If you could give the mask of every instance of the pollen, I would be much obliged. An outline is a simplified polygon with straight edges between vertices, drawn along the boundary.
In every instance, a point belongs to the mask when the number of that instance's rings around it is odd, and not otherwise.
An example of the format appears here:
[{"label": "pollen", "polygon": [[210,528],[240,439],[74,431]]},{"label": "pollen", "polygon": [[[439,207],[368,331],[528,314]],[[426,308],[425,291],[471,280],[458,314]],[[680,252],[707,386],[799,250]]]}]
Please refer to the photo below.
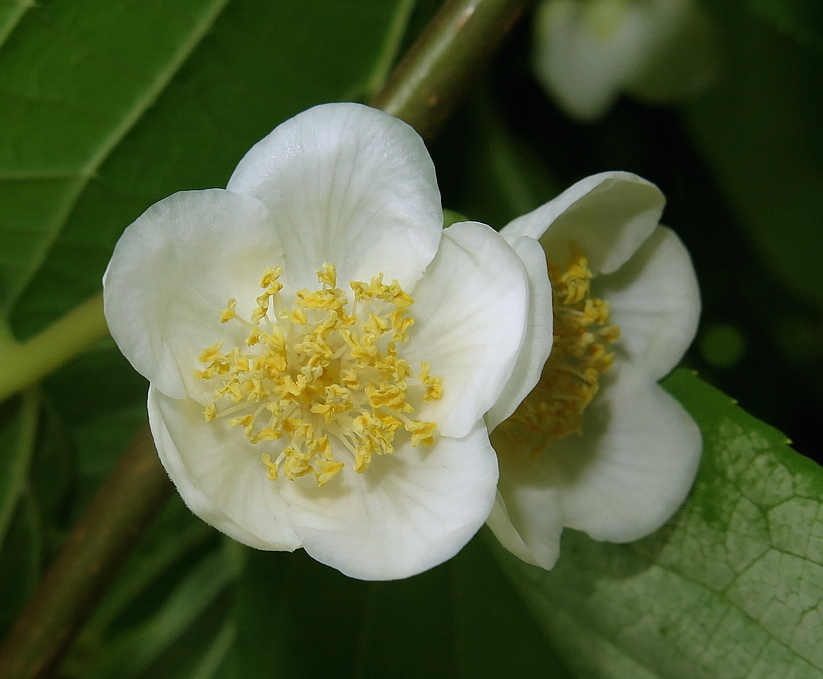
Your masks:
[{"label": "pollen", "polygon": [[282,300],[281,267],[265,270],[259,285],[263,289],[247,321],[236,312],[237,301],[231,298],[219,313],[220,323],[239,323],[249,332],[242,347],[225,348],[223,342],[216,342],[201,353],[198,360],[206,367],[195,371],[195,378],[214,383],[213,400],[203,411],[207,423],[241,429],[248,440],[266,450],[261,453],[262,469],[272,481],[282,475],[291,480],[313,473],[319,487],[331,480],[348,464],[359,474],[367,470],[376,456],[394,453],[398,444],[433,445],[438,424],[414,419],[415,405],[442,398],[442,379],[430,374],[430,364],[421,361],[419,371],[413,371],[398,346],[408,341],[415,321],[409,310],[414,301],[395,280],[386,285],[380,273],[368,283],[352,281],[350,295],[337,286],[337,273],[333,264],[326,263],[316,272],[319,290],[298,290],[290,307]]},{"label": "pollen", "polygon": [[607,301],[594,297],[591,291],[592,274],[583,250],[570,243],[571,257],[562,265],[549,261],[548,268],[553,290],[553,306],[554,340],[551,353],[545,365],[539,382],[510,418],[501,424],[493,434],[493,438],[502,437],[506,439],[505,449],[529,449],[537,453],[552,442],[582,431],[584,412],[598,392],[602,375],[612,367],[614,355],[609,346],[620,338],[620,329],[610,322],[610,309]]}]

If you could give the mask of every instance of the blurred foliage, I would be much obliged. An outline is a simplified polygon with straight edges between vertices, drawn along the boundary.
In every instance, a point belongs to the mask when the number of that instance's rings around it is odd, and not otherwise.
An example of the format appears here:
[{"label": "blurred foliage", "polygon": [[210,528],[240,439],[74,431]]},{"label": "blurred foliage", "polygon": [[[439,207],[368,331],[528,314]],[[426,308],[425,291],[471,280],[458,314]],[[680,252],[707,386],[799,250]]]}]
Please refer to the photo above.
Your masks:
[{"label": "blurred foliage", "polygon": [[[453,561],[402,583],[365,583],[349,580],[303,555],[253,552],[223,538],[189,514],[177,497],[167,506],[82,634],[63,670],[66,677],[398,677],[656,677],[820,676],[819,603],[823,596],[823,476],[820,467],[787,448],[781,436],[684,371],[666,382],[702,425],[707,445],[705,462],[689,503],[662,531],[632,546],[600,545],[579,534],[567,534],[559,566],[547,575],[476,539]],[[151,203],[177,190],[221,186],[248,147],[282,120],[318,102],[366,98],[401,44],[408,45],[438,4],[432,1],[311,0],[150,2],[51,0],[37,4],[13,0],[0,4],[0,302],[14,334],[26,338],[94,292],[120,231]],[[585,175],[611,169],[631,170],[656,182],[670,198],[664,221],[678,232],[693,254],[704,295],[704,327],[686,363],[758,417],[787,432],[806,456],[819,457],[815,424],[823,407],[823,282],[820,274],[823,159],[820,128],[821,18],[818,0],[720,0],[706,4],[716,23],[724,66],[713,88],[680,109],[654,109],[622,99],[606,119],[588,127],[571,122],[554,108],[529,73],[530,31],[527,16],[432,149],[446,207],[499,228]],[[0,628],[8,627],[71,523],[145,418],[145,385],[107,339],[0,409]]]}]

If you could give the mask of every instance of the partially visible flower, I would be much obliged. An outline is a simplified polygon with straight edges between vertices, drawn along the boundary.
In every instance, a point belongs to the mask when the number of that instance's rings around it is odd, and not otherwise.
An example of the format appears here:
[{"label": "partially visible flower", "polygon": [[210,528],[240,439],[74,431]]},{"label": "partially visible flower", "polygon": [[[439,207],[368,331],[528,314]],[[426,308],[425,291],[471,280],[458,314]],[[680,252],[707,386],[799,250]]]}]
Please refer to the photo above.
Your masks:
[{"label": "partially visible flower", "polygon": [[[508,415],[537,380],[551,340],[542,343],[543,358],[520,349],[536,320],[529,317],[529,277],[522,261],[529,260],[486,225],[464,221],[445,229],[432,162],[420,137],[406,124],[377,110],[355,104],[329,104],[311,109],[282,124],[246,154],[225,189],[182,192],[160,201],[128,227],[118,243],[104,279],[106,316],[114,339],[135,368],[149,380],[149,418],[160,457],[186,503],[200,517],[241,542],[261,549],[290,551],[302,546],[316,559],[356,578],[377,579],[403,578],[431,567],[454,555],[486,520],[494,501],[498,463],[482,418],[489,409]],[[517,248],[541,252],[536,240],[516,238]],[[544,263],[530,274],[548,286]]]},{"label": "partially visible flower", "polygon": [[654,104],[668,104],[682,101],[705,87],[714,77],[716,56],[711,25],[700,5],[692,0],[544,0],[537,12],[534,62],[538,79],[566,113],[582,121],[593,121],[603,116],[621,92],[628,92],[643,101]]},{"label": "partially visible flower", "polygon": [[[565,526],[584,531],[595,539],[623,542],[639,539],[661,526],[684,500],[697,470],[701,448],[699,429],[683,407],[656,383],[676,365],[694,337],[699,315],[699,292],[689,255],[675,233],[658,224],[665,198],[654,185],[629,173],[609,172],[584,178],[552,201],[508,224],[501,232],[512,243],[523,237],[539,239],[548,260],[554,295],[554,347],[537,386],[512,415],[493,431],[492,441],[499,456],[500,474],[497,503],[487,523],[506,548],[529,563],[551,569],[558,557],[561,532]],[[489,417],[490,430],[499,423]]]}]

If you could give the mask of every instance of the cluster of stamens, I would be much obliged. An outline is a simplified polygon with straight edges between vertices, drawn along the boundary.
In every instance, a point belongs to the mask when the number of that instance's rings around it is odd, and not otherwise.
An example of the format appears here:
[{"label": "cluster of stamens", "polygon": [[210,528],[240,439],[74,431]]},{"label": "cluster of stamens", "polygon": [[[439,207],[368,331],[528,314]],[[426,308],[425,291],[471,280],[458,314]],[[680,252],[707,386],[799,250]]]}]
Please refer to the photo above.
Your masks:
[{"label": "cluster of stamens", "polygon": [[[281,473],[291,480],[313,472],[320,487],[339,473],[346,463],[335,458],[333,440],[350,451],[356,472],[363,472],[370,466],[373,456],[394,453],[396,436],[407,431],[412,446],[433,444],[437,424],[409,418],[414,409],[409,400],[431,401],[442,398],[441,378],[429,375],[430,364],[423,362],[417,376],[398,354],[397,343],[407,342],[414,320],[408,313],[413,300],[398,283],[384,284],[381,273],[368,283],[351,281],[354,301],[350,309],[346,293],[337,287],[335,266],[327,263],[317,273],[320,290],[297,290],[293,306],[286,308],[280,296],[282,267],[266,270],[259,285],[263,290],[248,321],[236,314],[236,300],[230,299],[225,310],[220,312],[220,322],[240,322],[250,330],[244,346],[223,351],[223,341],[206,349],[198,359],[208,367],[195,373],[198,379],[220,381],[214,392],[215,400],[203,412],[207,421],[228,417],[228,426],[242,427],[248,440],[255,444],[287,437],[289,443],[275,458],[265,452],[260,455],[272,481]],[[228,402],[219,410],[218,401]]]},{"label": "cluster of stamens", "polygon": [[550,356],[545,365],[539,382],[510,418],[494,432],[499,436],[536,442],[535,450],[543,449],[546,443],[581,431],[583,413],[598,391],[602,374],[610,369],[615,355],[609,351],[609,345],[619,339],[620,333],[618,326],[610,324],[610,309],[607,301],[593,297],[591,293],[591,280],[593,276],[584,253],[577,246],[571,245],[571,256],[563,266],[550,261],[548,265],[553,291],[554,342]]}]

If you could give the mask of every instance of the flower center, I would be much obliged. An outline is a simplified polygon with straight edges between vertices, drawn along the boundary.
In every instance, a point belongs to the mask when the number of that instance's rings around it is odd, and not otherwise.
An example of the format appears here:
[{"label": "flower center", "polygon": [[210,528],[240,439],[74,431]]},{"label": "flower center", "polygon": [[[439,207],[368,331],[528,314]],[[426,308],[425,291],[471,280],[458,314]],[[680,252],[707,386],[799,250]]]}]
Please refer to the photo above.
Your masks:
[{"label": "flower center", "polygon": [[198,379],[218,381],[213,402],[203,411],[207,422],[231,416],[227,425],[244,428],[247,439],[255,444],[287,437],[289,443],[275,459],[265,451],[261,457],[272,481],[282,472],[291,480],[313,472],[320,487],[338,474],[345,464],[334,457],[332,439],[351,453],[358,474],[369,468],[373,456],[394,453],[396,435],[408,435],[412,446],[433,444],[437,423],[412,419],[407,415],[416,409],[409,403],[442,399],[441,377],[429,376],[429,364],[422,361],[417,376],[398,352],[397,343],[407,342],[414,320],[408,313],[413,300],[396,281],[386,286],[380,273],[368,283],[351,281],[354,301],[350,309],[346,293],[337,287],[335,266],[325,263],[317,273],[320,290],[298,290],[292,308],[285,308],[280,294],[282,267],[266,270],[260,282],[263,291],[249,321],[236,314],[236,300],[231,298],[220,316],[221,323],[240,322],[250,330],[244,346],[224,351],[222,341],[206,349],[198,359],[208,367],[195,373]]},{"label": "flower center", "polygon": [[608,302],[592,296],[590,284],[593,275],[583,252],[572,243],[570,257],[563,266],[550,261],[548,265],[553,291],[554,342],[551,353],[545,365],[539,382],[517,409],[494,433],[499,436],[533,443],[536,454],[551,442],[582,431],[583,413],[598,391],[601,375],[611,367],[615,354],[608,352],[608,346],[620,337],[619,327],[609,323],[610,313]]}]

